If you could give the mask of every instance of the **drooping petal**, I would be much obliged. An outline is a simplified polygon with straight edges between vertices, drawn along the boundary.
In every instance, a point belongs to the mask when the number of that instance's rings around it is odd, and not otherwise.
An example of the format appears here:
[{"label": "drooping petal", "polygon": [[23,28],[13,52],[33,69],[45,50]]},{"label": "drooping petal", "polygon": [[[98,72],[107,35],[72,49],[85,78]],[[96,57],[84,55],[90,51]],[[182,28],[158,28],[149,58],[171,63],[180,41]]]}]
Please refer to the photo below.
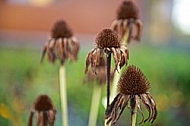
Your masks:
[{"label": "drooping petal", "polygon": [[128,94],[127,96],[123,96],[125,97],[123,101],[122,100],[120,107],[121,105],[121,107],[118,114],[117,115],[117,116],[114,121],[113,124],[115,124],[120,117],[124,110],[127,105],[130,98],[130,96]]},{"label": "drooping petal", "polygon": [[140,125],[143,121],[144,123],[144,114],[143,114],[140,102],[139,96],[137,95],[135,95],[136,103],[139,110],[142,116],[142,118],[141,122],[139,122]]},{"label": "drooping petal", "polygon": [[46,42],[43,48],[42,54],[40,62],[42,62],[47,51],[48,46],[48,42]]},{"label": "drooping petal", "polygon": [[[156,109],[156,104],[155,101],[153,100],[153,98],[150,93],[147,93],[147,94],[149,101],[152,107],[151,108],[152,108],[152,115],[151,118],[148,120],[151,121],[152,124],[156,118],[157,116],[157,109]],[[152,121],[151,120],[152,120]]]},{"label": "drooping petal", "polygon": [[118,23],[117,22],[119,21],[115,20],[114,20],[111,25],[110,27],[115,30],[116,30],[118,26],[117,25]]},{"label": "drooping petal", "polygon": [[53,126],[54,125],[55,117],[55,111],[54,110],[50,110],[47,112],[48,118],[48,122],[50,126]]},{"label": "drooping petal", "polygon": [[151,106],[148,99],[147,100],[146,94],[144,94],[140,95],[141,98],[143,103],[148,111],[149,115],[148,116],[144,121],[145,122],[149,120],[151,116]]},{"label": "drooping petal", "polygon": [[135,23],[137,27],[137,33],[135,37],[135,40],[140,41],[142,33],[143,25],[142,21],[140,19],[136,19],[135,22]]},{"label": "drooping petal", "polygon": [[85,74],[88,72],[88,68],[91,63],[92,51],[93,53],[94,49],[90,51],[87,56],[86,61]]}]

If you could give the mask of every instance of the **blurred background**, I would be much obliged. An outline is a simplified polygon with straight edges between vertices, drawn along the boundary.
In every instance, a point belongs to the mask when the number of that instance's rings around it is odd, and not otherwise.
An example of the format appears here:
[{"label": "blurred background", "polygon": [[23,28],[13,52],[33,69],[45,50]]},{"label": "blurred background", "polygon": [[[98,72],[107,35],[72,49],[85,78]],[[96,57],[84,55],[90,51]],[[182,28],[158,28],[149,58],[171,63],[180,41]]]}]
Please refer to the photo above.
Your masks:
[{"label": "blurred background", "polygon": [[[50,30],[55,21],[59,19],[64,19],[72,29],[80,44],[79,60],[73,63],[66,62],[67,87],[69,110],[69,125],[87,126],[88,122],[88,118],[90,107],[93,87],[91,83],[85,84],[83,83],[85,76],[84,72],[86,55],[94,46],[94,39],[98,31],[106,27],[110,27],[111,22],[116,18],[116,10],[122,0],[59,0],[0,0],[0,126],[22,126],[27,125],[30,109],[35,99],[41,94],[46,94],[50,96],[57,110],[57,118],[54,126],[59,126],[62,124],[61,117],[61,113],[59,89],[59,77],[58,79],[59,62],[52,64],[45,60],[40,65],[40,59],[43,46],[50,36]],[[129,64],[133,64],[139,66],[150,82],[152,87],[150,91],[156,101],[158,110],[158,117],[153,124],[147,123],[141,125],[166,126],[170,125],[175,126],[190,126],[190,95],[189,91],[190,87],[190,15],[190,0],[134,0],[139,7],[140,11],[140,17],[144,25],[142,39],[140,43],[136,42],[131,43],[128,48],[130,55]],[[127,108],[116,125],[120,126],[129,125],[130,119],[129,111]],[[97,126],[103,126],[105,108],[100,103]],[[106,88],[102,85],[102,97],[106,96]],[[139,113],[138,120],[140,121],[141,117]]]}]

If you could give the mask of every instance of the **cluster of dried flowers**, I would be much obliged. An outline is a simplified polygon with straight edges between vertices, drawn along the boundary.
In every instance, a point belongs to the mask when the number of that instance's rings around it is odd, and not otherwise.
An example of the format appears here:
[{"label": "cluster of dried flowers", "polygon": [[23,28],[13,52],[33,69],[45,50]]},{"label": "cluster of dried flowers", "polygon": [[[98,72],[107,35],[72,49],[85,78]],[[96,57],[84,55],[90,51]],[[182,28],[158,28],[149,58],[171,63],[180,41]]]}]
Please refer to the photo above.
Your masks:
[{"label": "cluster of dried flowers", "polygon": [[[54,25],[52,28],[51,34],[51,38],[45,43],[42,54],[41,61],[43,60],[45,55],[47,55],[47,59],[51,62],[54,63],[57,59],[60,60],[62,66],[66,60],[69,59],[72,61],[78,60],[77,59],[77,57],[79,49],[79,44],[77,38],[73,36],[73,32],[72,31],[64,20],[58,20]],[[52,126],[54,125],[56,110],[52,103],[51,99],[46,95],[40,95],[36,100],[33,105],[31,110],[29,119],[28,124],[30,126],[32,126],[33,121],[33,117],[34,113],[36,113],[37,119],[36,125],[39,126],[48,126],[46,125]]]},{"label": "cluster of dried flowers", "polygon": [[[110,105],[109,102],[109,92],[110,76],[111,54],[113,55],[115,66],[114,73],[120,66],[120,70],[125,64],[127,66],[129,58],[129,51],[126,43],[130,43],[132,39],[133,40],[141,41],[140,40],[142,32],[143,24],[139,18],[139,10],[137,6],[131,1],[123,1],[119,7],[117,11],[117,19],[113,21],[110,28],[105,28],[100,31],[97,35],[95,39],[96,47],[89,52],[87,56],[86,61],[85,73],[88,73],[88,80],[91,81],[98,78],[99,83],[107,82],[108,87],[108,91],[107,100],[108,98],[106,113],[107,125],[116,123],[120,117],[126,106],[130,107],[132,113],[136,113],[134,109],[136,105],[142,115],[142,119],[141,123],[149,121],[149,122],[153,123],[157,116],[156,104],[154,100],[149,91],[150,87],[150,83],[148,81],[145,76],[138,67],[132,65],[127,67],[127,68],[122,75],[118,83],[118,95],[114,99]],[[51,38],[46,42],[44,46],[42,55],[41,62],[46,54],[48,60],[53,63],[54,63],[58,58],[63,66],[65,60],[69,59],[73,61],[77,59],[77,55],[79,50],[79,44],[77,39],[73,35],[72,31],[64,20],[58,20],[54,25],[51,32]],[[36,100],[33,105],[30,114],[28,126],[32,126],[34,112],[37,116],[37,125],[41,126],[48,125],[52,126],[54,125],[56,110],[52,103],[51,99],[46,95],[40,95]],[[142,111],[141,104],[143,104],[148,111],[149,114],[146,120]],[[91,66],[92,72],[88,72],[88,67]],[[133,29],[136,28],[134,33]],[[124,38],[127,36],[127,39]],[[96,76],[95,78],[94,73]]]},{"label": "cluster of dried flowers", "polygon": [[[127,68],[122,75],[118,83],[118,94],[107,108],[105,114],[106,124],[109,125],[110,123],[114,125],[117,122],[125,108],[127,106],[130,108],[131,112],[131,126],[132,124],[132,120],[133,120],[132,116],[136,113],[135,107],[137,107],[140,112],[142,116],[142,121],[138,123],[140,124],[144,122],[144,123],[148,121],[152,123],[153,123],[157,116],[157,113],[156,104],[154,100],[149,91],[150,87],[150,83],[148,81],[145,76],[139,68],[133,65],[127,67]],[[122,41],[124,41],[124,43],[129,43],[132,41],[130,40],[135,40],[139,41],[140,40],[143,26],[143,24],[139,18],[139,10],[137,6],[131,1],[123,1],[119,7],[117,11],[117,19],[113,21],[112,25],[111,23],[111,28],[117,31],[117,33],[121,35]],[[145,120],[141,105],[142,103],[148,111],[149,115]],[[136,32],[133,31],[134,26],[136,26]],[[127,39],[124,37],[128,37]]]},{"label": "cluster of dried flowers", "polygon": [[[141,36],[142,32],[143,24],[139,18],[139,10],[137,6],[131,1],[123,1],[119,7],[117,11],[117,19],[113,21],[110,28],[106,28],[100,31],[95,39],[96,47],[89,52],[86,59],[86,67],[85,72],[86,74],[90,65],[93,71],[97,76],[96,70],[98,70],[101,58],[106,54],[107,59],[107,85],[109,84],[110,78],[108,78],[110,76],[109,68],[110,70],[109,64],[110,60],[108,59],[112,53],[115,63],[115,71],[120,65],[120,70],[126,63],[126,67],[129,59],[129,52],[126,43],[130,43],[132,39],[133,40],[140,41]],[[105,115],[106,115],[107,125],[116,123],[127,105],[130,107],[132,113],[136,113],[134,109],[136,105],[142,116],[142,120],[140,124],[148,121],[153,123],[157,116],[156,104],[153,98],[149,92],[150,86],[148,81],[145,76],[138,67],[132,65],[128,67],[121,77],[118,83],[118,90],[119,92],[110,105],[108,99],[107,105],[108,103]],[[143,104],[148,111],[149,114],[146,120],[142,111],[141,104]],[[107,93],[108,93],[107,97],[109,100],[109,88]],[[135,26],[135,33],[133,30]],[[127,33],[127,39],[125,38]]]}]

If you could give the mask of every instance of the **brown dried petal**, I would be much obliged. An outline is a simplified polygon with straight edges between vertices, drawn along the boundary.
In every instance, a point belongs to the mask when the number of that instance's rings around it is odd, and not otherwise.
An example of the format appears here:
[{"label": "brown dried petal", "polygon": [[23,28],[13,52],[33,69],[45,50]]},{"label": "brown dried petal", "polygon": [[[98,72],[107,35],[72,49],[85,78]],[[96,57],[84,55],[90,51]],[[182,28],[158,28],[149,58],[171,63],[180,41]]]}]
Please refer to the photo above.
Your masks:
[{"label": "brown dried petal", "polygon": [[107,119],[109,120],[105,123],[108,125],[110,123],[115,124],[121,115],[123,111],[127,105],[130,98],[129,94],[128,96],[127,94],[126,96],[119,93],[114,99],[111,104],[110,104],[106,110],[105,116],[106,114],[106,119]]},{"label": "brown dried petal", "polygon": [[144,120],[144,122],[148,121],[151,117],[151,106],[146,96],[146,94],[142,94],[141,97],[143,103],[148,111],[149,115],[148,115],[147,119]]},{"label": "brown dried petal", "polygon": [[[152,122],[150,123],[153,123],[157,116],[157,113],[156,104],[153,98],[149,92],[148,91],[147,96],[152,107],[151,106],[152,110],[152,115],[150,119],[148,120],[150,121]],[[151,121],[151,120],[152,120],[153,121]]]},{"label": "brown dried petal", "polygon": [[135,37],[134,38],[135,40],[140,41],[142,33],[143,25],[142,21],[140,19],[136,19],[138,20],[135,20],[135,23],[137,27],[137,33]]}]

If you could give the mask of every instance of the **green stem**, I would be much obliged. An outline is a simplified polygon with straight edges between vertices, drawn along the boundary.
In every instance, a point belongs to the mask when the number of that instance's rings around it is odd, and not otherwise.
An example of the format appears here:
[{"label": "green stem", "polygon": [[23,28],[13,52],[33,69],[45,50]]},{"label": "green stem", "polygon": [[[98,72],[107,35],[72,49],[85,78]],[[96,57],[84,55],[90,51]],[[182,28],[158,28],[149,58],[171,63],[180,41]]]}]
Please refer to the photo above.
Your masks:
[{"label": "green stem", "polygon": [[132,96],[130,103],[131,109],[131,126],[135,126],[136,124],[137,110],[137,106],[135,96]]},{"label": "green stem", "polygon": [[68,126],[68,112],[67,103],[67,99],[66,84],[66,76],[65,72],[66,74],[65,70],[66,71],[64,66],[62,65],[60,68],[59,73],[60,77],[59,75],[60,81],[60,94],[61,100],[62,114],[63,114],[62,116],[62,120],[64,125],[62,126]]},{"label": "green stem", "polygon": [[[111,92],[111,100],[115,99],[114,98],[117,94],[117,84],[121,75],[120,72],[121,71],[119,67],[119,65],[117,69],[117,70],[114,74],[113,82]],[[117,71],[118,71],[118,72],[117,73]]]},{"label": "green stem", "polygon": [[129,22],[128,37],[127,42],[128,43],[132,42],[131,41],[132,31],[132,24],[133,20],[131,18]]},{"label": "green stem", "polygon": [[99,85],[94,85],[92,97],[91,106],[90,110],[89,121],[88,126],[96,126],[97,119],[98,115],[98,112],[99,104],[101,96],[101,86]]}]

